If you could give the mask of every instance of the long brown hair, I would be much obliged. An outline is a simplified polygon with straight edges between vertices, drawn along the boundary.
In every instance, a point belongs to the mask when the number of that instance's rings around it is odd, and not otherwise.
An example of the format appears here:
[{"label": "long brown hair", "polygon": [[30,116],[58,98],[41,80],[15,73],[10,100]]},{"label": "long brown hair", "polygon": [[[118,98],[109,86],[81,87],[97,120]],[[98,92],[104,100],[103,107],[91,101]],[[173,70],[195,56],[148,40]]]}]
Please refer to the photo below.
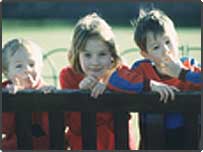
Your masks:
[{"label": "long brown hair", "polygon": [[116,67],[120,62],[120,58],[117,53],[118,53],[118,49],[116,44],[115,42],[115,38],[111,28],[107,23],[105,20],[100,17],[95,13],[91,13],[93,14],[89,14],[79,20],[76,25],[74,29],[74,32],[72,40],[71,48],[68,53],[68,58],[70,63],[75,71],[80,73],[84,73],[80,65],[79,56],[80,52],[84,51],[85,46],[88,39],[93,36],[97,36],[106,43],[109,47],[110,52],[113,59],[112,61],[113,63],[113,67]]}]

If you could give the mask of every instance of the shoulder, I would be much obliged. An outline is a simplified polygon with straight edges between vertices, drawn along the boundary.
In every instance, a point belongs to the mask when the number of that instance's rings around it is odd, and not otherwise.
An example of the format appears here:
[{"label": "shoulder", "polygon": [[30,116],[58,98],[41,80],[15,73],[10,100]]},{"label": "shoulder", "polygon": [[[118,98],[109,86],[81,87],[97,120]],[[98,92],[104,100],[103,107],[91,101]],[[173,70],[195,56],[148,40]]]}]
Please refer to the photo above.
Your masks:
[{"label": "shoulder", "polygon": [[64,74],[62,73],[73,73],[74,70],[73,69],[71,66],[65,66],[67,67],[63,67],[60,72],[60,73]]},{"label": "shoulder", "polygon": [[71,66],[67,66],[63,68],[62,69],[60,72],[60,78],[66,77],[67,78],[68,77],[79,76],[78,72],[77,74],[76,72]]},{"label": "shoulder", "polygon": [[140,66],[145,65],[153,65],[153,63],[148,59],[141,59],[143,60],[139,60],[134,63],[131,68],[132,69],[134,69]]},{"label": "shoulder", "polygon": [[78,88],[78,83],[82,80],[84,76],[81,74],[76,72],[72,67],[68,66],[66,67],[64,67],[61,71],[59,76],[59,80],[62,87],[63,88],[69,88],[74,89]]}]

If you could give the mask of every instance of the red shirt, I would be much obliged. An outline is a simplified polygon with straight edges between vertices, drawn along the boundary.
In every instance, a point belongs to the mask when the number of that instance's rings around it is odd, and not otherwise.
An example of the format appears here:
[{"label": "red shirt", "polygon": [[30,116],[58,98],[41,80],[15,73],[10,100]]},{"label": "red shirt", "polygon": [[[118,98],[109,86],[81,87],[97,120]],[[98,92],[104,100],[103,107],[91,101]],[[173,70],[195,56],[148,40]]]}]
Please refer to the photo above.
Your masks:
[{"label": "red shirt", "polygon": [[[145,83],[150,80],[154,80],[160,82],[170,85],[172,85],[176,87],[182,91],[199,90],[201,89],[201,83],[196,83],[196,79],[193,78],[195,77],[188,78],[184,80],[181,80],[177,78],[170,77],[166,75],[159,74],[154,65],[150,60],[146,59],[142,60],[140,60],[135,62],[133,65],[131,69],[126,68],[122,68],[118,70],[115,71],[111,76],[109,80],[109,88],[112,89],[116,90],[120,92],[135,93],[140,93],[138,92],[149,90],[148,85],[149,87],[149,83]],[[167,128],[176,128],[181,126],[185,123],[184,122],[182,115],[179,113],[170,113],[165,115],[166,125]],[[181,60],[186,69],[190,70],[193,72],[199,72],[200,74],[201,69],[194,59],[183,57]]]},{"label": "red shirt", "polygon": [[[49,134],[48,129],[49,131],[48,124],[48,113],[46,112],[37,112],[39,113],[34,112],[33,114],[32,112],[32,131],[33,149],[40,149],[42,150],[49,149]],[[15,113],[11,112],[3,112],[2,115],[2,134],[5,134],[6,136],[2,141],[2,149],[5,150],[16,150],[17,148],[16,128],[15,115]],[[2,87],[4,88],[11,83],[10,81],[6,81],[2,83]],[[43,85],[44,84],[40,82],[36,87],[39,87]]]},{"label": "red shirt", "polygon": [[[96,116],[97,136],[97,150],[111,150],[115,149],[113,122],[112,113],[108,112],[98,112]],[[80,150],[82,149],[81,130],[81,117],[80,112],[69,112],[64,115],[66,115],[65,119],[69,128],[67,135],[71,149],[72,150]],[[64,89],[79,89],[79,85],[80,81],[84,78],[84,76],[80,74],[75,72],[71,67],[66,67],[61,70],[60,75],[60,80],[61,88]],[[134,140],[132,136],[130,136],[129,143],[130,141],[129,145],[130,149],[135,149],[135,144]],[[131,131],[130,128],[129,131]]]}]

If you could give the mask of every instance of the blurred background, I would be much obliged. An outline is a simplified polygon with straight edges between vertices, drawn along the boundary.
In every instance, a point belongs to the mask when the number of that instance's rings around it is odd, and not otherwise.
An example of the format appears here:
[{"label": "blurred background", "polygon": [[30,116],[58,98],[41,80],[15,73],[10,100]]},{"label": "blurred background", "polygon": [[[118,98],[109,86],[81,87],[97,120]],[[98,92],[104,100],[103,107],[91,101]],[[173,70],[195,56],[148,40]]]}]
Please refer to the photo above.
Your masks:
[{"label": "blurred background", "polygon": [[200,4],[196,2],[156,2],[151,3],[147,2],[52,2],[48,2],[3,2],[2,13],[2,45],[9,40],[14,38],[21,37],[31,39],[40,45],[44,50],[45,65],[44,68],[44,76],[48,82],[57,86],[58,86],[58,81],[57,79],[60,69],[68,64],[67,57],[67,50],[70,46],[73,28],[77,21],[79,19],[89,13],[96,12],[108,22],[112,27],[116,37],[116,42],[118,43],[123,60],[130,66],[135,60],[140,59],[140,56],[136,45],[133,40],[133,28],[130,23],[131,20],[137,18],[139,13],[139,8],[157,8],[162,10],[174,21],[180,40],[180,47],[181,55],[187,55],[195,58],[201,63],[201,11]]}]

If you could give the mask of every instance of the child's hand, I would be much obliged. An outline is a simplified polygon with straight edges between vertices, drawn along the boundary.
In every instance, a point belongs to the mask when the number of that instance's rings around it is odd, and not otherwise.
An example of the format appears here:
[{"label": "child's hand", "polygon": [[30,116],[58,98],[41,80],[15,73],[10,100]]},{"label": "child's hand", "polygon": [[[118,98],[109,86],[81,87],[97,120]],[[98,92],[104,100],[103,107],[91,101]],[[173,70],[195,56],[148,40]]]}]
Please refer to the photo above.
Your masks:
[{"label": "child's hand", "polygon": [[86,76],[79,84],[79,88],[82,89],[88,89],[92,90],[95,85],[96,85],[98,81],[97,78],[96,78],[92,76]]},{"label": "child's hand", "polygon": [[164,101],[162,102],[167,103],[167,101],[169,97],[170,96],[171,96],[171,100],[174,100],[175,99],[175,95],[174,91],[178,91],[176,92],[180,91],[179,89],[174,86],[172,86],[159,82],[152,80],[150,82],[150,86],[152,91],[157,92],[160,94],[160,101]]},{"label": "child's hand", "polygon": [[12,84],[7,85],[6,88],[7,89],[9,93],[14,94],[19,91],[25,89],[24,87],[24,83],[25,82],[21,81],[22,80],[17,77],[15,77],[14,79],[13,77]]},{"label": "child's hand", "polygon": [[44,86],[39,89],[40,90],[44,93],[46,93],[44,94],[50,93],[56,90],[56,87],[52,86]]},{"label": "child's hand", "polygon": [[91,96],[95,98],[96,98],[100,95],[103,94],[106,88],[106,85],[104,83],[98,82],[93,88],[91,92]]},{"label": "child's hand", "polygon": [[178,78],[182,68],[183,68],[183,65],[179,59],[176,61],[171,58],[172,57],[166,56],[168,57],[162,58],[159,68],[159,72],[161,72],[163,74],[168,75],[172,77]]}]

